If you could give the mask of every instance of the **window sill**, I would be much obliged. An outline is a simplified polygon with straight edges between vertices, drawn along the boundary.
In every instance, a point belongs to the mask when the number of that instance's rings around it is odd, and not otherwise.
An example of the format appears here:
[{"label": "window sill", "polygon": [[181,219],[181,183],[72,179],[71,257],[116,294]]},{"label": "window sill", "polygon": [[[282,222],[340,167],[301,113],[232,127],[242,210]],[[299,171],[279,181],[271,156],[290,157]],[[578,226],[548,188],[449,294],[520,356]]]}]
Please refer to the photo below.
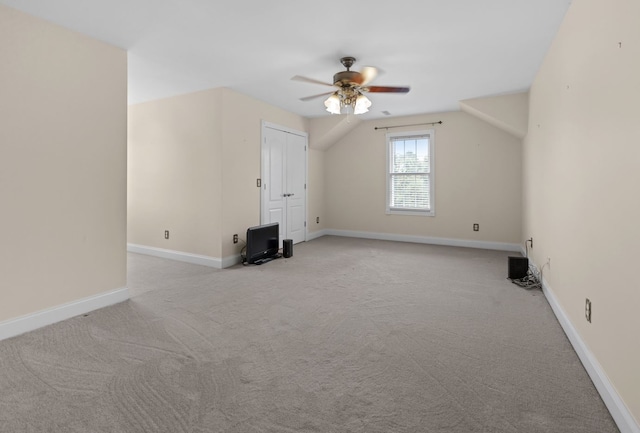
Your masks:
[{"label": "window sill", "polygon": [[387,209],[386,212],[387,215],[399,215],[420,216],[424,216],[433,217],[436,215],[435,214],[434,210],[425,211],[413,210],[401,210]]}]

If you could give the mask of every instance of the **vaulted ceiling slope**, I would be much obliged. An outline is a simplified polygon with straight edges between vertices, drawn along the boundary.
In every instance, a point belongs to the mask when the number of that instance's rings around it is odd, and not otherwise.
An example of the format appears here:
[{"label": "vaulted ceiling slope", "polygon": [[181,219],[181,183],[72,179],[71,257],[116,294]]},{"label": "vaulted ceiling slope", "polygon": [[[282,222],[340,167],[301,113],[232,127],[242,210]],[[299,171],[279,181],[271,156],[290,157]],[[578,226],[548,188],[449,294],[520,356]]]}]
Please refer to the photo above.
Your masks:
[{"label": "vaulted ceiling slope", "polygon": [[338,60],[345,55],[357,58],[354,70],[371,65],[383,71],[375,81],[375,85],[410,85],[412,90],[407,95],[371,93],[372,108],[363,119],[384,118],[383,110],[394,116],[457,110],[459,100],[528,90],[571,0],[440,0],[355,1],[245,0],[235,1],[189,0],[0,0],[4,4],[128,50],[129,70],[129,103],[137,103],[214,87],[227,87],[306,117],[328,116],[320,99],[304,102],[298,99],[332,89],[321,85],[290,81],[291,76],[300,75],[331,83],[333,74],[344,69]]}]

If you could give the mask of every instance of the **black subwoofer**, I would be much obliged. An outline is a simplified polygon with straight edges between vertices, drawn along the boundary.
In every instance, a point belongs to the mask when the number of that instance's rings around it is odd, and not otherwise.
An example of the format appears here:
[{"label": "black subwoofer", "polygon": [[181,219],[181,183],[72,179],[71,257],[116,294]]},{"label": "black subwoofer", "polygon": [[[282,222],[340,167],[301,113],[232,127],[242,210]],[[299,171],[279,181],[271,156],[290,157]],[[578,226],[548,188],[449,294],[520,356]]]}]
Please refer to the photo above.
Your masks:
[{"label": "black subwoofer", "polygon": [[292,257],[293,253],[293,243],[292,239],[284,239],[283,242],[283,257],[286,258]]},{"label": "black subwoofer", "polygon": [[510,256],[508,258],[508,279],[519,279],[523,278],[527,275],[528,269],[528,258],[524,257]]}]

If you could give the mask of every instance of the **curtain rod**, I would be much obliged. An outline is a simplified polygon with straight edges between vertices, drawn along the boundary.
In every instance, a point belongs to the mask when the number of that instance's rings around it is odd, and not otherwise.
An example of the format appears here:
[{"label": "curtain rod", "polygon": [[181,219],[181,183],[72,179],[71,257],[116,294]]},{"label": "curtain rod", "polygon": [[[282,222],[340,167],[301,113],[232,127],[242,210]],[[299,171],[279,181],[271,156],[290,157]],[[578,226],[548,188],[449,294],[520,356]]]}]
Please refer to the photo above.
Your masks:
[{"label": "curtain rod", "polygon": [[443,122],[442,121],[439,121],[435,122],[420,123],[414,124],[401,125],[391,126],[381,127],[377,127],[373,128],[376,130],[381,129],[386,129],[402,127],[413,126],[426,125],[430,125],[443,124]]}]

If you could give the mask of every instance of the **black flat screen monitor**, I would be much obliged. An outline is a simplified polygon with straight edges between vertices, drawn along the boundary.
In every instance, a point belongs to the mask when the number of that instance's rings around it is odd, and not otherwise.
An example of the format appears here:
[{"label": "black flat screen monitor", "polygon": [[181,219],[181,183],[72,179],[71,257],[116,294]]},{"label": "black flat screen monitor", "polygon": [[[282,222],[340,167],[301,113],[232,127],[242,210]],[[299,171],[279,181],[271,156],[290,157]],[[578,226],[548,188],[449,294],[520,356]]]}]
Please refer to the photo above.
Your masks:
[{"label": "black flat screen monitor", "polygon": [[262,259],[273,258],[278,254],[279,246],[279,223],[272,223],[248,228],[246,238],[246,262],[250,264]]}]

